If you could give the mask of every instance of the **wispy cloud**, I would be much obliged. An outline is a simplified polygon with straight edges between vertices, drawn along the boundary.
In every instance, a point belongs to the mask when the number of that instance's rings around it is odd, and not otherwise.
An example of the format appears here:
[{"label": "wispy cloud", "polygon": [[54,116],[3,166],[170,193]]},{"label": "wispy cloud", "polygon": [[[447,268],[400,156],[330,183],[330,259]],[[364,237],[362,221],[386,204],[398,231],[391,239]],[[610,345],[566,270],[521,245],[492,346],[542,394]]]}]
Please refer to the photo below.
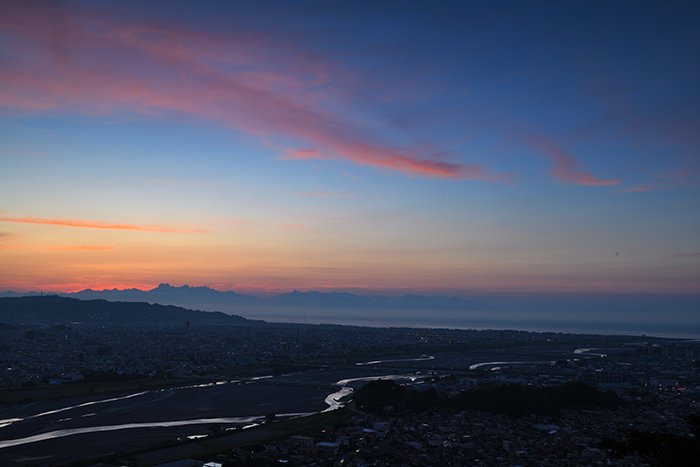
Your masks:
[{"label": "wispy cloud", "polygon": [[322,159],[328,159],[328,157],[323,156],[315,148],[299,149],[287,148],[283,150],[283,153],[280,159],[289,160],[299,160]]},{"label": "wispy cloud", "polygon": [[105,251],[114,250],[115,248],[114,246],[104,245],[62,245],[58,246],[47,247],[48,250],[59,251]]},{"label": "wispy cloud", "polygon": [[304,197],[321,198],[347,198],[353,196],[349,193],[340,191],[317,190],[315,191],[307,191],[297,192],[296,195]]},{"label": "wispy cloud", "polygon": [[564,183],[580,185],[599,186],[613,186],[621,184],[621,180],[617,179],[612,179],[600,178],[580,168],[580,163],[573,157],[562,150],[552,141],[547,138],[541,137],[531,138],[536,147],[543,151],[553,161],[553,165],[548,174],[558,181]]},{"label": "wispy cloud", "polygon": [[277,226],[282,229],[290,231],[311,231],[312,229],[311,227],[305,224],[301,223],[281,223],[277,225]]},{"label": "wispy cloud", "polygon": [[687,252],[685,253],[677,253],[672,257],[677,258],[689,258],[700,257],[700,252]]},{"label": "wispy cloud", "polygon": [[261,233],[267,231],[277,231],[281,230],[296,231],[310,231],[314,230],[313,225],[301,222],[296,219],[290,220],[284,219],[270,220],[254,219],[234,218],[224,217],[217,220],[224,230],[234,231],[238,233]]},{"label": "wispy cloud", "polygon": [[198,179],[170,178],[149,178],[142,181],[148,185],[162,187],[186,187],[215,188],[221,188],[225,185],[216,180]]},{"label": "wispy cloud", "polygon": [[43,218],[29,217],[18,217],[0,216],[0,222],[22,223],[27,224],[53,225],[67,227],[113,230],[139,231],[148,232],[192,234],[208,233],[204,230],[194,229],[187,229],[159,226],[130,224],[114,223],[110,223],[86,220],[64,219]]},{"label": "wispy cloud", "polygon": [[693,175],[692,172],[685,170],[677,170],[675,171],[671,171],[662,173],[657,175],[658,178],[669,178],[674,179],[691,177]]},{"label": "wispy cloud", "polygon": [[[496,180],[480,165],[448,161],[417,147],[394,147],[383,142],[376,131],[350,123],[337,112],[330,112],[322,103],[325,94],[343,72],[326,59],[271,37],[239,31],[225,35],[182,29],[168,24],[140,21],[118,22],[92,11],[68,8],[56,3],[40,4],[4,1],[0,7],[0,26],[7,40],[3,52],[5,63],[0,75],[0,107],[28,111],[67,110],[76,112],[106,114],[122,110],[135,111],[150,115],[183,113],[213,120],[233,128],[266,138],[294,138],[314,148],[284,151],[283,157],[300,159],[337,158],[368,166],[420,176],[459,179]],[[28,56],[35,58],[31,61],[21,59]]]},{"label": "wispy cloud", "polygon": [[688,170],[678,170],[674,171],[670,171],[661,173],[656,175],[656,178],[659,179],[658,185],[665,189],[671,189],[689,187],[698,187],[699,181],[696,173]]},{"label": "wispy cloud", "polygon": [[0,232],[0,250],[6,250],[15,249],[21,246],[17,241],[20,239],[20,235],[8,232]]},{"label": "wispy cloud", "polygon": [[145,180],[145,183],[150,185],[165,186],[180,186],[189,184],[189,182],[180,179],[160,178],[151,178]]},{"label": "wispy cloud", "polygon": [[30,158],[35,159],[48,157],[45,153],[32,149],[10,145],[0,145],[0,157],[26,158]]},{"label": "wispy cloud", "polygon": [[618,192],[623,193],[637,193],[654,191],[656,189],[653,185],[649,184],[641,184],[623,188],[619,189]]},{"label": "wispy cloud", "polygon": [[671,190],[691,186],[693,182],[692,178],[693,174],[691,172],[679,170],[680,171],[674,171],[659,173],[654,176],[654,182],[635,185],[619,189],[618,192],[623,193],[634,193],[656,191]]}]

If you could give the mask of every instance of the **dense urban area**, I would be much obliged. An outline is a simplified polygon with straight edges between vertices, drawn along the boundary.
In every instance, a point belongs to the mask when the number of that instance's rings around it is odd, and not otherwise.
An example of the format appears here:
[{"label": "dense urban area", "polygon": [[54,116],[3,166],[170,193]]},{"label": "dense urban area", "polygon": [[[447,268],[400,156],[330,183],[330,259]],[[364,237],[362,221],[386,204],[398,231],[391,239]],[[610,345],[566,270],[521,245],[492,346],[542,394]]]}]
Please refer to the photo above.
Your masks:
[{"label": "dense urban area", "polygon": [[[700,420],[697,401],[700,396],[700,342],[639,336],[585,335],[515,331],[385,328],[253,322],[214,325],[185,320],[166,325],[122,323],[13,323],[0,325],[0,439],[0,461],[20,465],[163,465],[171,466],[264,465],[506,465],[692,465],[693,456],[699,455]],[[71,428],[90,429],[88,421],[111,415],[98,412],[99,404],[113,404],[171,393],[171,406],[177,395],[207,390],[208,414],[252,416],[246,421],[213,417],[165,434],[151,445],[132,445],[126,430],[120,430],[118,445],[91,452],[65,454],[84,436],[77,433],[46,441],[28,439],[72,422]],[[258,394],[272,390],[285,405],[308,392],[309,409],[295,416],[268,404],[264,413],[237,413],[236,397],[249,387]],[[80,408],[91,410],[71,419],[67,414]],[[33,406],[51,409],[27,416]],[[194,394],[183,405],[197,406],[198,400]]]}]

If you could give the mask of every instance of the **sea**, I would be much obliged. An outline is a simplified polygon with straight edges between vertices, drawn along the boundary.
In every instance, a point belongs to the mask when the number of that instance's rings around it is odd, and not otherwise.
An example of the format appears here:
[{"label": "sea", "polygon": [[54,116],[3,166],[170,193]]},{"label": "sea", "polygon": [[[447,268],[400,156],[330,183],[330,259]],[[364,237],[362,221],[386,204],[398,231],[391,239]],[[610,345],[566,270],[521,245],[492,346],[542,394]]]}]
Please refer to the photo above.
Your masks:
[{"label": "sea", "polygon": [[700,309],[668,310],[566,310],[533,311],[529,310],[471,310],[467,311],[447,310],[386,310],[356,309],[328,310],[317,308],[289,308],[260,311],[253,314],[239,313],[244,317],[272,322],[289,322],[311,324],[332,324],[375,327],[389,327],[514,330],[563,333],[650,336],[689,339],[700,339]]}]

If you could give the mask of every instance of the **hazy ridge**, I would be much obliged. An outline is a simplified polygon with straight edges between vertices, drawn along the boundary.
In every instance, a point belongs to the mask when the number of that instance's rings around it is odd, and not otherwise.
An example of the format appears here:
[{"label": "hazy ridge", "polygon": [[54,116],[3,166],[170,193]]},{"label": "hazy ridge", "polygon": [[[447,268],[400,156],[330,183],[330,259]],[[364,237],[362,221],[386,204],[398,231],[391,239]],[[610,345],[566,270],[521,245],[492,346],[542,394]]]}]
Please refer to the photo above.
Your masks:
[{"label": "hazy ridge", "polygon": [[14,324],[65,324],[78,322],[88,324],[156,324],[160,325],[175,324],[181,325],[186,322],[197,324],[244,325],[244,326],[264,324],[260,321],[249,320],[242,317],[223,313],[190,310],[170,305],[151,304],[140,302],[114,302],[103,300],[82,300],[52,295],[46,296],[6,297],[0,298],[0,322]]}]

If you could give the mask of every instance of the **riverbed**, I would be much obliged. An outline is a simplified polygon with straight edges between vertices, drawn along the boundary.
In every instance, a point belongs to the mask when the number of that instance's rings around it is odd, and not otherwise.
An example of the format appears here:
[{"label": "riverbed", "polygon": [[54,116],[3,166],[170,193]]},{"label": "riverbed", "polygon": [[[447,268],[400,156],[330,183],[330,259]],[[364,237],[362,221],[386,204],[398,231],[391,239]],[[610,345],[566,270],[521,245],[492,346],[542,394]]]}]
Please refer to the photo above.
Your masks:
[{"label": "riverbed", "polygon": [[[117,451],[129,451],[182,438],[207,435],[209,428],[215,425],[221,430],[254,426],[264,421],[266,416],[272,414],[279,418],[296,417],[340,408],[351,396],[354,389],[374,379],[393,379],[408,383],[416,381],[427,375],[473,370],[496,363],[504,365],[522,363],[523,352],[503,350],[381,357],[352,365],[315,368],[292,373],[213,381],[203,384],[121,394],[109,397],[77,398],[0,406],[0,464],[18,463],[38,465],[75,459],[78,454],[82,457],[97,457]],[[600,358],[594,349],[577,349],[564,346],[556,349],[529,349],[527,362],[549,364],[553,359],[574,356],[579,357]],[[79,446],[79,451],[70,449]]]}]

